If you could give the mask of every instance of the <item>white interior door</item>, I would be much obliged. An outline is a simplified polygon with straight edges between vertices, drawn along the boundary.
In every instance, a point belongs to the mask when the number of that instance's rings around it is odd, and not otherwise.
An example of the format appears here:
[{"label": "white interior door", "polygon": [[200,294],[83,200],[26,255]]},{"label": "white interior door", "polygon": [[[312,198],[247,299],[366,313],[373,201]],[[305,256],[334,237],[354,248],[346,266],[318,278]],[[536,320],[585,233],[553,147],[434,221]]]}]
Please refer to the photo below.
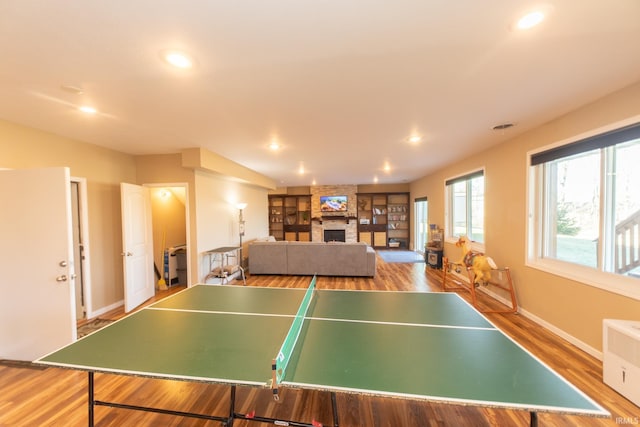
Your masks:
[{"label": "white interior door", "polygon": [[71,229],[70,177],[68,168],[48,168],[44,169],[0,171],[0,191],[4,205],[0,212],[0,233],[2,240],[0,247],[0,261],[2,268],[0,287],[0,358],[13,360],[32,361],[76,340],[74,274]]},{"label": "white interior door", "polygon": [[151,209],[150,192],[148,188],[131,184],[121,183],[122,222],[123,240],[124,287],[125,301],[125,311],[129,312],[151,297],[155,294],[155,283],[153,269],[152,213]]}]

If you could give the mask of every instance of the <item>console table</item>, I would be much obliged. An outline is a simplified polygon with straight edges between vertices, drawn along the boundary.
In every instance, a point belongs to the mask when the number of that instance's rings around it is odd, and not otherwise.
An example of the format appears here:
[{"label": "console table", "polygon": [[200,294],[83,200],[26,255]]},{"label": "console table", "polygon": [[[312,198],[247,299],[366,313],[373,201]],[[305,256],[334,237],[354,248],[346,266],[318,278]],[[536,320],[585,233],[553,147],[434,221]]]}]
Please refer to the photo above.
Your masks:
[{"label": "console table", "polygon": [[240,272],[244,285],[246,285],[246,281],[244,269],[239,262],[236,264],[229,264],[229,258],[234,258],[239,261],[238,251],[242,248],[239,246],[225,246],[205,251],[204,253],[209,259],[209,272],[204,279],[205,284],[207,280],[213,278],[219,278],[222,284],[229,281],[229,276],[240,270]]}]

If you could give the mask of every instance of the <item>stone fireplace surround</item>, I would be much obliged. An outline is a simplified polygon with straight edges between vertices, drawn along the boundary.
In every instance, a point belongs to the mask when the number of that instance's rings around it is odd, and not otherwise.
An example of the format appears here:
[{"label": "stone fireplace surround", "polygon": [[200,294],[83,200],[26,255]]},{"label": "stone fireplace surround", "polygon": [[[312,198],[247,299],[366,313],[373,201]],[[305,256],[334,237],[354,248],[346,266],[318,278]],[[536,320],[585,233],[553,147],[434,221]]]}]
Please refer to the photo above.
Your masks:
[{"label": "stone fireplace surround", "polygon": [[[345,243],[354,243],[358,241],[357,236],[357,221],[355,218],[357,215],[357,202],[356,198],[357,190],[357,185],[322,185],[311,187],[311,218],[322,219],[322,221],[312,220],[312,241],[317,242],[324,242],[324,230],[345,230]],[[343,213],[327,213],[323,214],[320,210],[320,196],[334,196],[336,195],[346,195],[348,198],[348,211]],[[331,216],[337,217],[333,220]],[[345,219],[348,217],[352,218],[349,220]]]}]

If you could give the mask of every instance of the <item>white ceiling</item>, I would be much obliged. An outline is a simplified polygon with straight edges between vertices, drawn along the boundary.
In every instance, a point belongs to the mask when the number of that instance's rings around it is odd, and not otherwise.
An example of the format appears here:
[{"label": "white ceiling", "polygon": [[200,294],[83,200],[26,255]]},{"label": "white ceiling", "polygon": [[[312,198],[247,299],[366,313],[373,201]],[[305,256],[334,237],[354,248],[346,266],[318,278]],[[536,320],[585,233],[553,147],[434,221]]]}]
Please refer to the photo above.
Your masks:
[{"label": "white ceiling", "polygon": [[[110,0],[4,0],[0,1],[0,118],[132,154],[172,153],[188,147],[203,147],[272,178],[280,185],[345,184],[388,183],[409,182],[452,161],[504,141],[640,79],[640,0],[558,0],[545,3],[550,12],[544,23],[526,32],[511,30],[516,18],[540,3],[516,0],[361,0]],[[173,69],[160,60],[160,50],[180,47],[195,57],[197,66],[189,70]],[[518,125],[500,133],[490,128],[504,121]],[[99,111],[91,117],[76,110],[87,103]],[[406,141],[414,132],[424,137],[416,146]],[[276,153],[269,150],[268,145],[275,138],[283,147]],[[62,84],[80,87],[83,95],[61,89]]]}]

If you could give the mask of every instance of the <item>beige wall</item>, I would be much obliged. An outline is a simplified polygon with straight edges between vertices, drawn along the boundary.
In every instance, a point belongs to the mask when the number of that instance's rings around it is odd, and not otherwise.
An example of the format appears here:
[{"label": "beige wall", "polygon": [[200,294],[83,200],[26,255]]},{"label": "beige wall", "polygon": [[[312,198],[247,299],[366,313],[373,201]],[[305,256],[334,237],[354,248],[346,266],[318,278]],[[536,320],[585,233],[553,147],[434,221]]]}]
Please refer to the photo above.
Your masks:
[{"label": "beige wall", "polygon": [[[195,206],[195,179],[193,170],[182,166],[182,158],[181,154],[164,154],[162,155],[153,155],[135,156],[135,162],[137,175],[137,179],[136,183],[140,185],[180,185],[184,187],[186,196],[185,205],[186,214],[189,215],[185,232],[189,234],[188,244],[196,245],[197,241],[197,231],[193,206]],[[162,236],[158,237],[158,227],[154,226],[154,248],[156,248],[154,255],[159,269],[162,270],[162,262],[158,260],[157,250],[162,244],[161,240]],[[197,257],[188,249],[188,270],[190,275],[198,270],[197,261]],[[190,276],[191,284],[196,282],[197,275]],[[159,237],[160,241],[156,241]],[[182,222],[184,225],[184,218]]]},{"label": "beige wall", "polygon": [[403,183],[401,184],[368,184],[358,185],[357,193],[382,193],[387,192],[391,193],[396,192],[410,192],[410,184]]},{"label": "beige wall", "polygon": [[[526,201],[527,152],[640,114],[640,82],[604,98],[495,147],[456,163],[416,181],[411,184],[411,198],[428,196],[429,222],[444,226],[444,180],[460,174],[485,167],[485,230],[486,252],[501,266],[510,266],[515,284],[520,306],[528,314],[561,333],[569,335],[597,352],[602,349],[602,319],[607,318],[639,319],[640,302],[529,267],[525,265]],[[448,243],[445,247],[445,254],[455,259],[461,255],[458,249]]]},{"label": "beige wall", "polygon": [[199,171],[195,171],[195,220],[197,232],[197,244],[191,246],[196,249],[194,255],[198,258],[200,267],[197,278],[200,282],[209,271],[209,257],[203,253],[209,250],[219,247],[239,244],[239,213],[237,203],[248,203],[243,212],[246,227],[243,239],[243,259],[248,256],[248,247],[247,243],[258,238],[268,237],[268,204],[267,189],[246,184],[218,175]]},{"label": "beige wall", "polygon": [[206,273],[200,263],[203,259],[201,252],[215,247],[236,244],[238,240],[238,212],[234,204],[240,201],[248,203],[244,213],[247,225],[245,243],[268,234],[268,216],[267,189],[210,171],[196,170],[183,166],[183,154],[132,156],[0,120],[0,168],[31,168],[61,166],[69,167],[72,176],[85,178],[87,182],[92,295],[92,309],[99,312],[119,305],[123,299],[123,281],[120,191],[120,182],[151,185],[158,184],[176,184],[187,188],[188,230],[192,247],[197,249],[190,255],[191,284],[199,281]]},{"label": "beige wall", "polygon": [[17,169],[62,166],[69,167],[72,176],[86,178],[89,221],[89,236],[91,267],[92,299],[91,303],[93,310],[109,306],[123,299],[122,245],[120,203],[120,182],[136,183],[136,170],[133,157],[117,152],[0,120],[0,167]]},{"label": "beige wall", "polygon": [[[268,213],[267,188],[247,183],[235,177],[224,176],[211,169],[205,171],[203,166],[190,163],[188,156],[191,151],[187,150],[187,162],[183,153],[174,154],[138,156],[135,158],[138,184],[172,184],[183,183],[187,188],[187,197],[189,245],[188,253],[190,280],[191,284],[201,282],[208,272],[209,260],[202,252],[222,246],[235,245],[239,243],[239,212],[236,206],[239,202],[248,203],[243,213],[246,225],[245,235],[243,239],[243,259],[248,255],[247,246],[248,242],[268,235]],[[216,168],[220,167],[225,161],[221,158],[217,158]],[[230,161],[232,167],[236,165]]]}]

